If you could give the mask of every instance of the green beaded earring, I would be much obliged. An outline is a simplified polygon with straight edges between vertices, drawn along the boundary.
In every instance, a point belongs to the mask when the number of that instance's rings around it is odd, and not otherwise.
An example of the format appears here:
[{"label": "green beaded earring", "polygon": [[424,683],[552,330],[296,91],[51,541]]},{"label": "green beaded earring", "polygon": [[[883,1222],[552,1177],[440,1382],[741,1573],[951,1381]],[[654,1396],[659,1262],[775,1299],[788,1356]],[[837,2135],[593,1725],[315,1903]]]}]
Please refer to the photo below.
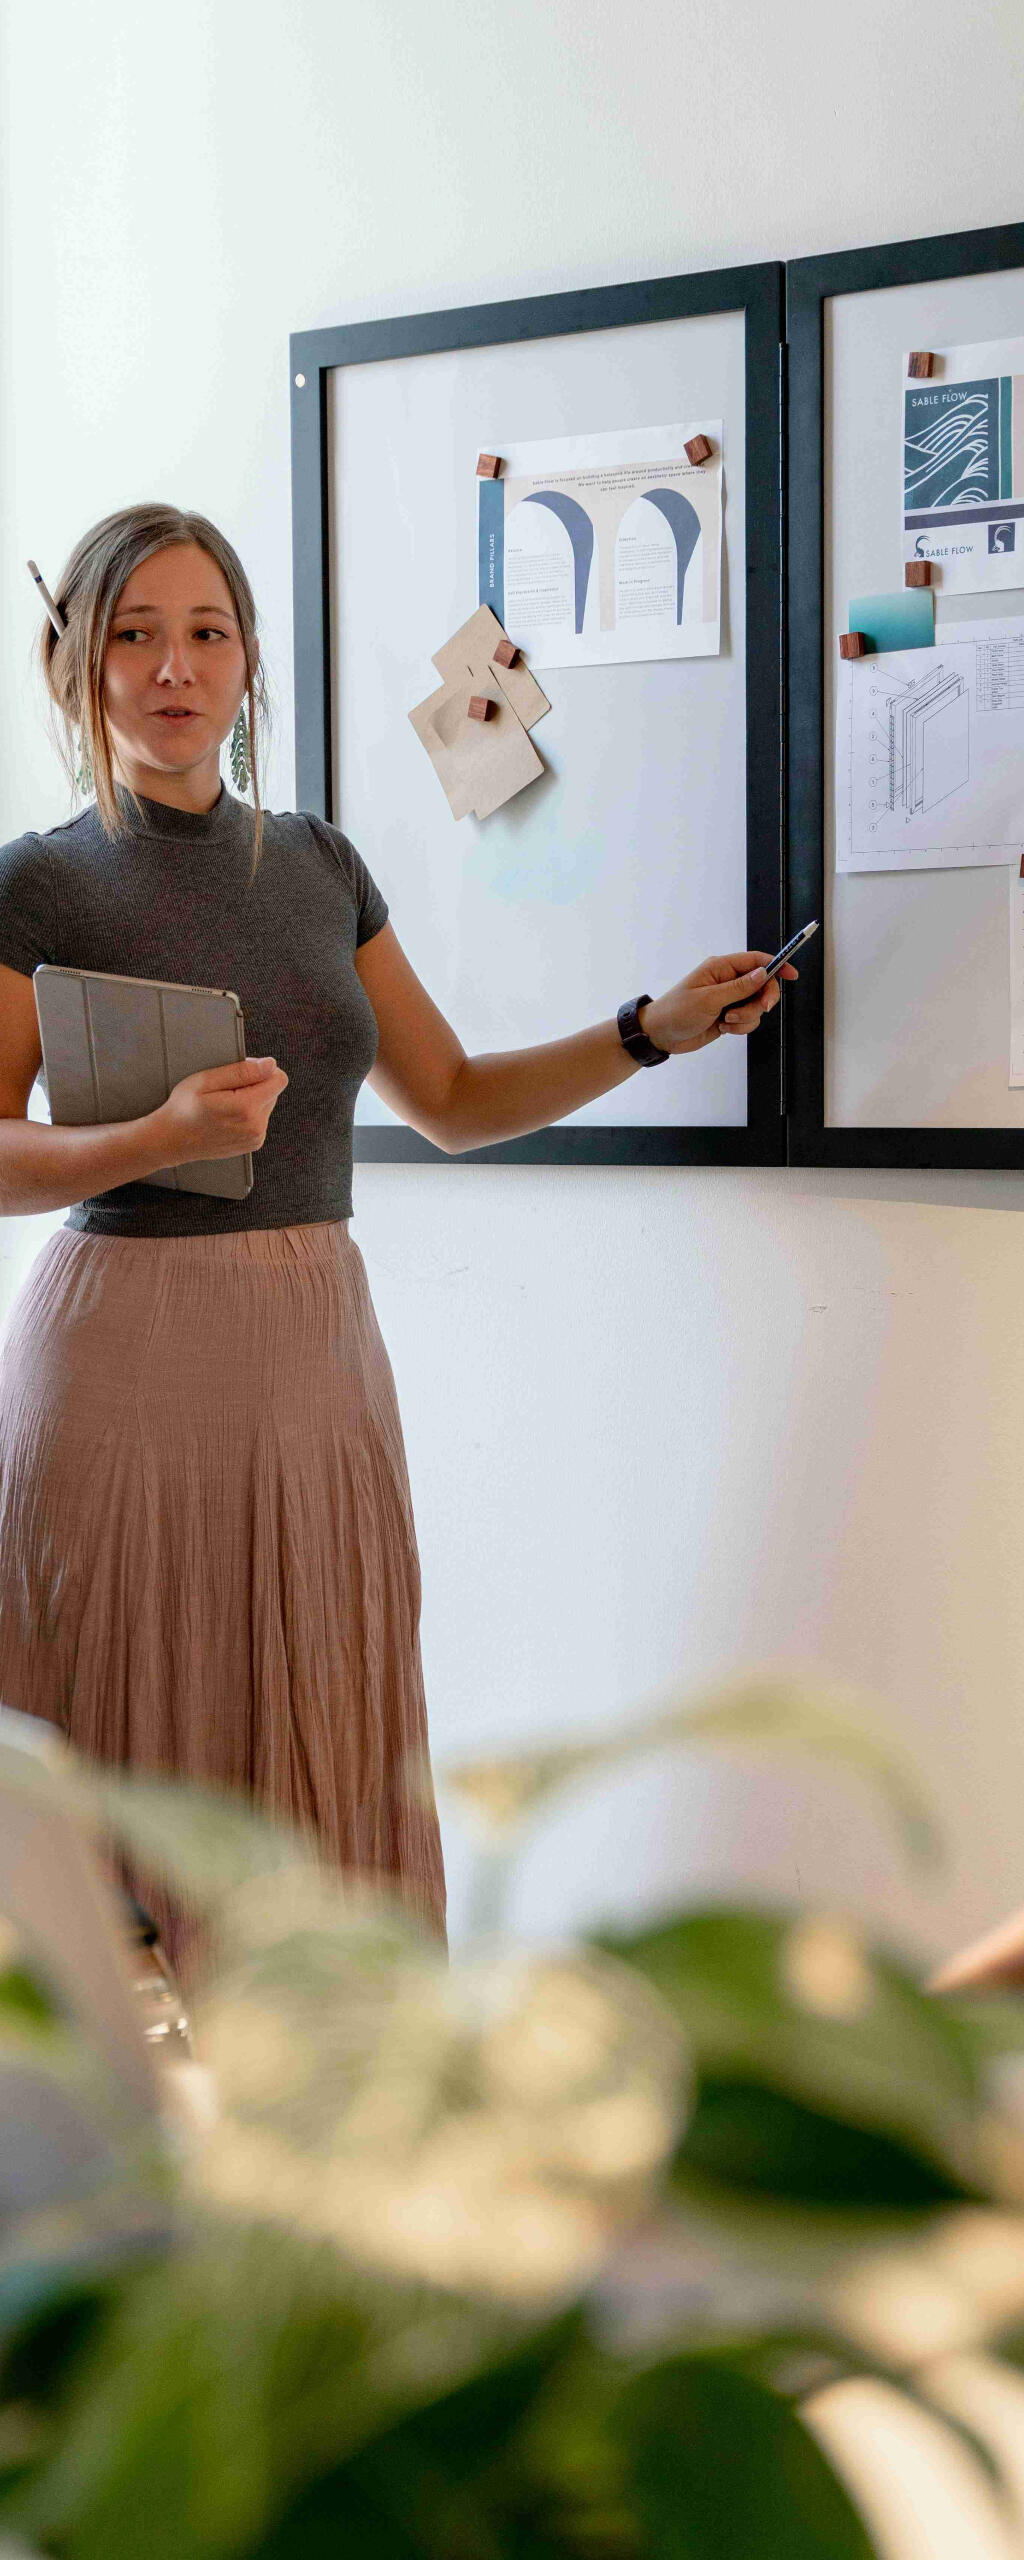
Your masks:
[{"label": "green beaded earring", "polygon": [[244,704],[240,705],[230,737],[230,761],[232,778],[238,790],[245,792],[249,788],[251,777],[251,750],[249,733]]},{"label": "green beaded earring", "polygon": [[94,790],[94,779],[85,730],[83,726],[80,739],[79,763],[75,778],[75,789],[85,796]]}]

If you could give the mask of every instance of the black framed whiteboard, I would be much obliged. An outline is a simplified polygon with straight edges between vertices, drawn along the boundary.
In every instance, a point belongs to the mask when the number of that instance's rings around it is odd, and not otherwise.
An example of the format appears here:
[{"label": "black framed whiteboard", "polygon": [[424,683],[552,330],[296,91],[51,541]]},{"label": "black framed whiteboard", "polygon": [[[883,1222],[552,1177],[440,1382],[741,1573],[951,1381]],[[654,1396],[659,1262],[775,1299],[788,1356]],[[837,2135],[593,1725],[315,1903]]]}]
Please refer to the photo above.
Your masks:
[{"label": "black framed whiteboard", "polygon": [[[777,947],[783,929],[781,372],[783,268],[773,263],[296,333],[290,338],[297,803],[345,827],[386,895],[395,929],[413,965],[471,1053],[550,1041],[614,1013],[626,994],[661,991],[712,951]],[[546,770],[488,818],[454,817],[408,713],[439,683],[431,657],[479,604],[478,454],[556,440],[626,435],[700,417],[721,421],[721,647],[706,655],[535,669],[552,707],[531,735]],[[458,1160],[551,1163],[771,1163],[786,1159],[779,1015],[749,1040],[728,1040],[635,1077],[549,1128],[460,1156]],[[357,1161],[451,1161],[362,1088],[353,1147]]]},{"label": "black framed whiteboard", "polygon": [[[789,1007],[786,1027],[789,1161],[841,1165],[1024,1168],[1024,984],[1020,865],[1024,812],[1024,382],[1024,272],[1024,225],[1016,224],[805,258],[787,267],[788,417],[788,903],[793,923],[818,913],[824,929],[801,957],[800,1002]],[[882,649],[842,668],[837,645],[854,601],[903,589],[907,558],[929,560],[934,633],[909,651]],[[930,367],[919,379],[908,368],[911,352]]]}]

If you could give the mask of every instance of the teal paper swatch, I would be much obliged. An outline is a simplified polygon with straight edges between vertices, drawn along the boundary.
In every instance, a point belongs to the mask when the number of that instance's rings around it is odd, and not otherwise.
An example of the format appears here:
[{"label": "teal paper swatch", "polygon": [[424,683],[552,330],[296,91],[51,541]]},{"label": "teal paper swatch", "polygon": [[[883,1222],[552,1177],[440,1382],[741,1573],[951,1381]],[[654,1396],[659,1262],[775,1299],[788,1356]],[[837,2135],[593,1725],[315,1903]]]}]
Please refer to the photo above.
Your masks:
[{"label": "teal paper swatch", "polygon": [[934,646],[934,589],[928,587],[850,599],[848,629],[863,632],[877,651]]}]

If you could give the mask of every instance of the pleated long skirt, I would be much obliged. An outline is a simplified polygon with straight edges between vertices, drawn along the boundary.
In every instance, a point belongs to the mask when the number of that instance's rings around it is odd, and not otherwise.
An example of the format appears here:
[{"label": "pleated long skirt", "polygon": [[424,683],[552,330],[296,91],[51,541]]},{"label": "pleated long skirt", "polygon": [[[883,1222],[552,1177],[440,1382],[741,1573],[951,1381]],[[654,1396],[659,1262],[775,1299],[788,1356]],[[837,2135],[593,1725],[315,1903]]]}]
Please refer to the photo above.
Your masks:
[{"label": "pleated long skirt", "polygon": [[[344,1221],[187,1237],[111,1237],[60,1228],[47,1238],[8,1313],[0,1340],[0,1700],[60,1726],[77,1749],[95,1761],[227,1789],[298,1824],[330,1866],[383,1879],[423,1926],[445,1942],[445,1872],[429,1774],[425,1801],[406,1780],[409,1754],[430,1765],[419,1633],[420,1568],[397,1392],[359,1248]],[[186,1982],[203,1939],[193,1911],[126,1867],[124,1874],[156,1917],[169,1956]]]}]

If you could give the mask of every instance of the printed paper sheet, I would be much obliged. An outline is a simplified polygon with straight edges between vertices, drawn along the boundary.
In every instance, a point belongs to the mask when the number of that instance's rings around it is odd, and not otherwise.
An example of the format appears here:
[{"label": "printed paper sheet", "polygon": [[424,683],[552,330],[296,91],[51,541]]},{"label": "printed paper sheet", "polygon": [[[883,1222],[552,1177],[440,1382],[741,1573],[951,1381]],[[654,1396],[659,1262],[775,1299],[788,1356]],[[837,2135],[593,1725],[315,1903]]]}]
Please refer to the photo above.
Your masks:
[{"label": "printed paper sheet", "polygon": [[839,661],[836,730],[836,867],[839,872],[916,870],[1018,863],[1024,848],[1024,619],[1003,616],[990,621],[953,623],[934,648],[880,652],[857,661]]},{"label": "printed paper sheet", "polygon": [[926,558],[938,564],[940,593],[1024,586],[1024,339],[1016,338],[934,350],[934,375],[924,380],[907,380],[909,353],[903,357],[902,404],[903,559]]},{"label": "printed paper sheet", "polygon": [[[663,427],[506,446],[499,435],[484,447],[504,458],[500,477],[478,482],[479,602],[490,606],[513,642],[527,650],[533,667],[565,667],[717,654],[720,647],[720,580],[722,501],[722,421],[703,418]],[[701,432],[712,442],[713,454],[704,464],[689,464],[683,444]]]},{"label": "printed paper sheet", "polygon": [[1010,1045],[1009,1088],[1024,1087],[1024,880],[1020,876],[1019,866],[1012,866],[1009,873],[1010,930],[1009,935],[1010,965]]}]

